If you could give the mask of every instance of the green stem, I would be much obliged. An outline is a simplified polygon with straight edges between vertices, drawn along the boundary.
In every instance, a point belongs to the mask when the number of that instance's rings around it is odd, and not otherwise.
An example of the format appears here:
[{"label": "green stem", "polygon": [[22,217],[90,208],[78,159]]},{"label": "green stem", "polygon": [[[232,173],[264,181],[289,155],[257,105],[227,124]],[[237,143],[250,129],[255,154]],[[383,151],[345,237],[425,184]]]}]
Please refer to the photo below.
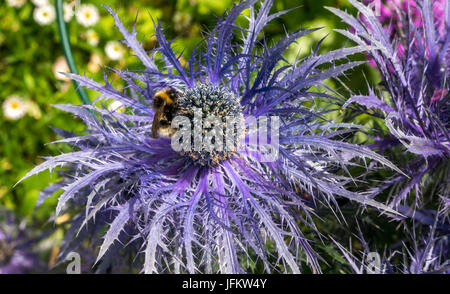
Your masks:
[{"label": "green stem", "polygon": [[[57,18],[57,23],[61,41],[62,48],[71,73],[78,74],[78,71],[74,59],[67,29],[64,19],[63,8],[63,0],[55,0],[55,6]],[[79,86],[78,82],[73,81],[74,85],[79,96],[83,104],[90,104],[90,100],[84,88]]]}]

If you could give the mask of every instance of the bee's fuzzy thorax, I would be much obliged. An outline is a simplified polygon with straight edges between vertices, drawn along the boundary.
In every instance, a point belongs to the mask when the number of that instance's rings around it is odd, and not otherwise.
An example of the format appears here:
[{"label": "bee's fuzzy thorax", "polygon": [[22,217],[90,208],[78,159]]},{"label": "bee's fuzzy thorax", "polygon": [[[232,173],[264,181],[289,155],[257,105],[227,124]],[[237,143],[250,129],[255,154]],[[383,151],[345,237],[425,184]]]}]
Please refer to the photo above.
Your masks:
[{"label": "bee's fuzzy thorax", "polygon": [[156,104],[157,100],[163,101],[167,104],[165,105],[170,105],[174,104],[174,97],[170,97],[173,95],[170,95],[167,89],[156,92],[155,96],[155,102]]}]

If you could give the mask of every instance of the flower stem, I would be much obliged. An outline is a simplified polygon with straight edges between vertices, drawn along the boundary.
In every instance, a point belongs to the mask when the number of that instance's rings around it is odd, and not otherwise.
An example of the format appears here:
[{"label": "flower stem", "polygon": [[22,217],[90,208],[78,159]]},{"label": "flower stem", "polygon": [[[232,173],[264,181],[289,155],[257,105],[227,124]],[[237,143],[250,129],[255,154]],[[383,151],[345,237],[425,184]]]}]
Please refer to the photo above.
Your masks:
[{"label": "flower stem", "polygon": [[[74,59],[72,51],[68,33],[64,18],[63,9],[63,0],[55,0],[55,6],[57,18],[57,23],[61,41],[61,43],[65,57],[71,73],[78,74],[78,71]],[[90,100],[84,88],[80,87],[76,81],[73,81],[74,85],[79,96],[83,104],[90,104]]]}]

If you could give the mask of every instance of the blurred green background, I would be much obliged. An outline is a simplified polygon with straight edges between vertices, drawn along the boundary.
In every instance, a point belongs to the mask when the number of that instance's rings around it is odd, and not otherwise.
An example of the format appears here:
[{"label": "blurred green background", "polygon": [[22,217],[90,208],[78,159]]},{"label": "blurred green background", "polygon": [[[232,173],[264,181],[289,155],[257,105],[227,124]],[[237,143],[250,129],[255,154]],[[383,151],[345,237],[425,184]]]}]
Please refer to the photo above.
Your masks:
[{"label": "blurred green background", "polygon": [[[46,201],[39,209],[34,209],[40,190],[48,186],[51,178],[48,172],[33,177],[14,187],[15,183],[28,171],[42,161],[42,156],[56,155],[67,150],[67,146],[60,144],[47,144],[58,139],[51,127],[77,132],[83,131],[83,124],[71,116],[53,108],[51,104],[68,103],[81,104],[71,82],[57,75],[57,71],[67,71],[61,47],[55,18],[49,5],[53,6],[53,0],[1,0],[0,13],[0,103],[2,107],[0,113],[0,205],[15,211],[22,218],[27,218],[30,222],[43,224],[53,215],[55,200]],[[121,40],[121,36],[114,26],[113,19],[100,4],[112,6],[116,10],[120,8],[120,16],[128,28],[132,27],[138,12],[137,24],[140,38],[147,50],[151,50],[155,45],[153,24],[149,15],[163,22],[167,39],[177,38],[174,43],[175,51],[182,52],[185,60],[189,60],[189,54],[201,39],[203,34],[211,29],[215,23],[216,17],[220,16],[236,2],[231,0],[147,0],[131,1],[109,0],[81,0],[84,16],[74,15],[66,11],[67,23],[75,59],[79,70],[99,81],[103,79],[100,66],[139,68],[138,60],[116,41]],[[286,59],[292,62],[296,57],[308,54],[318,41],[327,36],[323,43],[322,52],[349,45],[345,39],[331,30],[345,27],[336,17],[322,7],[331,6],[352,10],[346,0],[275,0],[274,9],[278,11],[295,7],[300,7],[272,22],[265,31],[267,39],[272,41],[284,36],[285,32],[303,28],[323,27],[323,29],[301,40],[286,52]],[[365,76],[370,80],[374,79],[375,73],[367,67],[360,67],[344,81],[357,92],[365,92]],[[8,107],[23,108],[22,112],[11,118]],[[362,117],[359,122],[370,126],[374,121]],[[88,92],[92,101],[97,93]],[[114,75],[115,83],[121,83]]]}]

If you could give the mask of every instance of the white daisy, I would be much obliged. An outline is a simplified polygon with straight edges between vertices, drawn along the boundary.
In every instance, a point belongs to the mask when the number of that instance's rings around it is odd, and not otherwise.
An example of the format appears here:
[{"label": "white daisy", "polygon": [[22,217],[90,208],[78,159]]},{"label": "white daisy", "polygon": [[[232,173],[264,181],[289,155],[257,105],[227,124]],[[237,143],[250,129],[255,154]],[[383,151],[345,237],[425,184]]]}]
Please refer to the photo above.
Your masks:
[{"label": "white daisy", "polygon": [[11,95],[13,96],[8,97],[3,103],[2,107],[5,118],[12,120],[16,120],[24,116],[26,112],[27,108],[27,105],[25,101],[21,98],[15,95]]},{"label": "white daisy", "polygon": [[76,12],[76,18],[79,24],[86,27],[92,26],[96,24],[99,20],[100,17],[97,9],[94,5],[90,4],[83,4],[85,5],[80,5]]},{"label": "white daisy", "polygon": [[6,1],[9,6],[19,8],[23,6],[26,2],[26,0],[6,0]]},{"label": "white daisy", "polygon": [[122,58],[124,54],[124,49],[121,43],[116,41],[110,41],[106,44],[105,49],[106,55],[112,60],[118,60]]},{"label": "white daisy", "polygon": [[89,29],[86,33],[87,42],[92,46],[97,46],[99,42],[99,35],[95,30]]},{"label": "white daisy", "polygon": [[74,15],[74,4],[63,3],[63,10],[64,18],[65,22],[69,22],[72,18]]},{"label": "white daisy", "polygon": [[53,65],[52,69],[55,76],[57,80],[67,81],[71,79],[64,75],[60,73],[63,72],[68,72],[70,71],[66,61],[65,57],[62,56],[58,58],[57,59]]},{"label": "white daisy", "polygon": [[41,6],[48,5],[49,3],[49,1],[47,0],[31,0],[33,4],[39,7]]},{"label": "white daisy", "polygon": [[41,25],[47,25],[51,23],[55,20],[56,16],[55,10],[53,6],[51,5],[46,5],[44,6],[36,7],[33,14],[35,21]]}]

